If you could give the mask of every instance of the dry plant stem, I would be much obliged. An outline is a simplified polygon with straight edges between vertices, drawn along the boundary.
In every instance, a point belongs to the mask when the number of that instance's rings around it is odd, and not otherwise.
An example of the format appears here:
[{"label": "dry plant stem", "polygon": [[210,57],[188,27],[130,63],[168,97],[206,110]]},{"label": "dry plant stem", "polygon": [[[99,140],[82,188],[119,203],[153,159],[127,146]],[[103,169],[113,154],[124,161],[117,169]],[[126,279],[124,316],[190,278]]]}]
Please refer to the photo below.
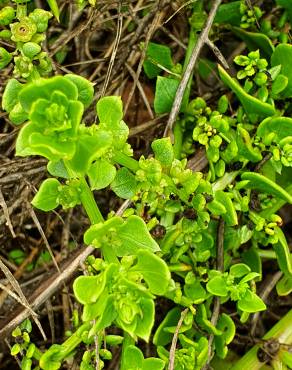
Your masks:
[{"label": "dry plant stem", "polygon": [[[18,282],[15,278],[10,271],[2,261],[0,257],[0,268],[8,280],[15,291],[18,295],[17,300],[19,299],[22,305],[23,304],[26,308],[27,313],[32,316],[44,339],[46,340],[46,336],[38,319],[37,315],[33,310],[33,308],[29,303],[24,295],[20,286]],[[1,328],[0,331],[0,338],[2,338],[1,333]],[[6,287],[1,287],[5,290]],[[10,291],[9,294],[11,294]]]},{"label": "dry plant stem", "polygon": [[212,50],[214,54],[220,62],[224,67],[226,69],[230,69],[229,65],[227,61],[217,46],[208,38],[207,37],[206,43],[210,48]]},{"label": "dry plant stem", "polygon": [[179,112],[184,94],[190,77],[192,73],[194,68],[200,52],[205,43],[207,42],[209,33],[215,17],[218,8],[222,1],[223,0],[214,0],[212,7],[204,27],[198,38],[197,42],[192,52],[189,62],[178,87],[172,108],[168,121],[167,125],[164,132],[164,136],[170,136],[173,138],[172,130],[173,132],[173,126],[175,122]]},{"label": "dry plant stem", "polygon": [[146,38],[143,49],[141,55],[136,74],[136,78],[134,80],[133,85],[129,94],[129,96],[124,109],[124,113],[125,115],[128,109],[134,93],[137,85],[137,82],[140,76],[145,58],[146,56],[146,51],[148,47],[148,45],[152,37],[152,36],[159,24],[164,15],[164,11],[163,8],[167,1],[163,0],[159,0],[158,5],[158,10],[154,17],[148,32]]},{"label": "dry plant stem", "polygon": [[105,95],[108,84],[110,80],[110,78],[114,64],[120,41],[122,32],[123,18],[121,10],[122,5],[120,0],[118,4],[118,12],[117,31],[113,49],[110,60],[106,76],[105,81],[102,88],[101,97]]},{"label": "dry plant stem", "polygon": [[181,312],[181,316],[179,320],[173,337],[171,347],[170,349],[169,360],[168,370],[174,370],[175,362],[175,354],[178,337],[179,331],[182,325],[183,321],[187,314],[189,309],[188,308]]},{"label": "dry plant stem", "polygon": [[13,238],[15,238],[16,237],[11,220],[10,219],[9,211],[6,203],[2,192],[1,187],[0,188],[0,206],[2,207],[5,219],[6,219],[6,223],[11,233]]},{"label": "dry plant stem", "polygon": [[[40,306],[56,292],[61,286],[65,281],[72,277],[73,273],[77,270],[81,262],[83,262],[94,250],[94,248],[90,246],[87,247],[82,249],[77,253],[79,254],[73,256],[68,263],[60,273],[58,272],[53,275],[50,279],[46,279],[46,281],[42,284],[39,287],[32,297],[30,305],[31,309],[36,309]],[[17,313],[13,318],[12,317],[9,321],[4,327],[0,328],[0,340],[5,338],[13,329],[23,321],[31,315],[31,311],[27,309]]]},{"label": "dry plant stem", "polygon": [[[225,271],[224,270],[224,234],[225,224],[222,218],[219,221],[217,235],[217,250],[216,265],[216,269],[221,272]],[[211,323],[215,326],[216,326],[219,316],[220,312],[220,298],[218,297],[214,297],[213,304],[213,311],[211,319]],[[214,337],[213,333],[209,336],[208,347],[208,361],[206,365],[205,365],[203,369],[208,369],[210,361],[211,361],[213,356],[212,353],[212,346],[214,338]]]}]

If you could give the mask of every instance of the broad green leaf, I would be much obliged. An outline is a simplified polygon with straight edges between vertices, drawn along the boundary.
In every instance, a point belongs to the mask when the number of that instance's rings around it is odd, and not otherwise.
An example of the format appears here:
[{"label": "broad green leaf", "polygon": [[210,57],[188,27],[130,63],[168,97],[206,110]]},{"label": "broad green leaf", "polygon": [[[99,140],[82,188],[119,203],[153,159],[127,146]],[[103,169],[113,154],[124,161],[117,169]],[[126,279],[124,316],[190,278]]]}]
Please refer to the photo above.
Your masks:
[{"label": "broad green leaf", "polygon": [[258,273],[254,272],[251,272],[249,273],[240,280],[240,284],[248,282],[257,278],[260,276]]},{"label": "broad green leaf", "polygon": [[292,367],[292,354],[289,350],[283,349],[281,349],[278,355],[282,363],[283,363],[288,366],[286,367],[289,369],[291,369]]},{"label": "broad green leaf", "polygon": [[272,84],[272,97],[273,97],[277,98],[277,94],[278,96],[282,91],[286,89],[287,86],[289,81],[287,77],[281,74],[279,74],[275,79]]},{"label": "broad green leaf", "polygon": [[257,114],[262,117],[273,116],[276,112],[274,106],[267,103],[265,103],[254,97],[245,92],[244,90],[235,79],[233,79],[219,64],[218,68],[220,76],[225,85],[227,85],[236,95],[242,104],[248,115]]},{"label": "broad green leaf", "polygon": [[41,78],[24,86],[19,95],[19,100],[22,106],[26,112],[29,112],[34,102],[40,99],[50,100],[51,96],[55,91],[59,91],[63,93],[69,100],[78,100],[78,92],[77,88],[74,83],[62,76],[56,76],[48,79],[43,79]]},{"label": "broad green leaf", "polygon": [[217,329],[213,323],[208,319],[207,312],[206,308],[204,304],[202,304],[198,306],[197,315],[196,313],[195,319],[198,324],[209,333],[211,333],[215,335],[215,336],[220,335],[222,334],[221,330]]},{"label": "broad green leaf", "polygon": [[[93,224],[95,225],[90,226],[88,230],[84,233],[84,240],[85,244],[89,245],[92,244],[97,247],[99,248],[100,247],[107,242],[107,238],[110,237],[110,232],[114,232],[116,235],[118,227],[123,224],[123,219],[120,217],[116,216],[111,218],[103,223]],[[116,237],[118,238],[117,234]]]},{"label": "broad green leaf", "polygon": [[245,42],[249,50],[253,51],[256,50],[260,49],[263,55],[268,58],[270,57],[275,49],[273,44],[269,38],[264,34],[259,32],[250,32],[242,29],[238,27],[234,27],[233,29],[232,27],[233,32]]},{"label": "broad green leaf", "polygon": [[66,168],[64,164],[63,160],[60,160],[56,162],[50,161],[47,165],[47,169],[49,173],[53,176],[58,177],[69,179],[70,177]]},{"label": "broad green leaf", "polygon": [[158,295],[163,295],[166,291],[169,285],[171,276],[167,265],[162,259],[146,249],[142,249],[137,252],[138,263],[129,271],[137,271],[141,273],[149,288],[152,293]]},{"label": "broad green leaf", "polygon": [[74,294],[78,301],[83,304],[88,304],[95,303],[103,291],[105,287],[106,281],[106,275],[103,274],[102,276],[80,276],[75,280],[73,284],[73,288]]},{"label": "broad green leaf", "polygon": [[192,300],[193,304],[199,304],[205,301],[207,294],[205,290],[199,281],[196,281],[192,284],[185,284],[184,287],[184,292],[186,296]]},{"label": "broad green leaf", "polygon": [[132,345],[128,345],[130,346],[127,346],[124,354],[123,357],[121,370],[142,370],[143,366],[144,357],[142,351],[138,348]]},{"label": "broad green leaf", "polygon": [[164,67],[170,71],[174,65],[172,60],[170,48],[164,45],[154,43],[150,42],[148,45],[146,53],[146,59],[143,64],[144,71],[148,78],[152,78],[157,77],[162,70],[158,65]]},{"label": "broad green leaf", "polygon": [[174,152],[172,144],[170,138],[163,138],[161,139],[157,139],[152,142],[151,147],[155,155],[155,158],[164,166],[171,166],[172,163],[174,159]]},{"label": "broad green leaf", "polygon": [[94,131],[92,135],[91,134],[90,129],[88,129],[88,134],[84,131],[82,135],[80,135],[77,144],[76,150],[73,157],[70,161],[70,165],[72,169],[76,172],[80,174],[84,174],[88,172],[91,165],[93,161],[102,156],[110,148],[112,141],[112,137],[110,133],[104,130],[100,129]]},{"label": "broad green leaf", "polygon": [[18,102],[18,95],[22,89],[24,85],[15,79],[11,78],[8,82],[5,88],[2,99],[2,107],[4,111],[10,112],[15,106]]},{"label": "broad green leaf", "polygon": [[135,329],[135,334],[139,337],[148,342],[154,322],[155,316],[155,307],[153,299],[141,298],[140,303],[141,315],[138,319],[137,321],[137,325]]},{"label": "broad green leaf", "polygon": [[287,192],[280,186],[271,180],[264,176],[258,173],[248,172],[246,172],[241,175],[242,180],[249,180],[250,182],[248,183],[246,187],[260,191],[264,193],[270,194],[282,199],[289,203],[292,203],[292,196]]},{"label": "broad green leaf", "polygon": [[259,298],[256,294],[249,290],[247,290],[243,298],[238,301],[237,304],[238,308],[242,311],[249,313],[251,313],[265,310],[266,309],[266,305],[265,304],[260,297]]},{"label": "broad green leaf", "polygon": [[244,252],[243,251],[242,257],[242,261],[250,267],[252,271],[254,271],[260,274],[261,277],[262,273],[262,263],[261,259],[259,255],[258,249],[254,248],[256,247],[251,247],[251,248]]},{"label": "broad green leaf", "polygon": [[277,294],[280,296],[286,296],[292,293],[292,277],[288,276],[283,276],[276,286]]},{"label": "broad green leaf", "polygon": [[61,185],[59,181],[57,179],[51,178],[46,180],[41,184],[40,188],[37,193],[34,197],[32,201],[33,206],[44,211],[49,211],[55,209],[59,204],[58,199],[59,193],[59,189]]},{"label": "broad green leaf", "polygon": [[28,119],[28,115],[27,114],[22,107],[20,103],[17,103],[11,111],[10,110],[9,117],[10,121],[14,124],[17,125],[21,124]]},{"label": "broad green leaf", "polygon": [[292,118],[286,117],[275,117],[271,118],[267,118],[262,121],[258,127],[257,131],[257,135],[264,139],[262,140],[268,144],[272,141],[279,143],[283,139],[289,136],[292,136]]},{"label": "broad green leaf", "polygon": [[82,102],[85,107],[88,107],[91,103],[93,99],[94,91],[93,85],[91,82],[84,78],[78,75],[72,74],[66,74],[64,77],[73,83],[77,87],[78,91],[78,100]]},{"label": "broad green leaf", "polygon": [[47,0],[48,5],[49,5],[51,10],[53,14],[59,22],[60,13],[58,5],[57,0]]},{"label": "broad green leaf", "polygon": [[242,263],[237,264],[233,265],[230,268],[230,274],[237,278],[239,278],[247,274],[251,271],[249,267],[249,266],[246,265]]},{"label": "broad green leaf", "polygon": [[143,361],[143,366],[142,370],[163,370],[165,367],[165,363],[162,359],[154,358],[148,358]]},{"label": "broad green leaf", "polygon": [[29,122],[22,127],[17,137],[16,142],[16,147],[15,152],[16,156],[21,156],[23,157],[37,154],[37,152],[32,148],[31,147],[30,142],[30,138],[34,133],[36,129],[34,125],[33,125]]},{"label": "broad green leaf", "polygon": [[226,213],[222,214],[222,217],[228,226],[233,226],[238,224],[238,219],[236,210],[232,201],[228,193],[227,193],[222,190],[219,190],[215,192],[215,200],[222,203],[226,209]]},{"label": "broad green leaf", "polygon": [[[139,216],[132,215],[120,226],[118,228],[118,235],[120,239],[120,244],[113,246],[118,256],[130,255],[134,255],[138,253],[139,249],[144,249],[153,252],[159,251],[160,250],[159,246],[156,242],[151,236],[144,221]],[[141,253],[141,258],[145,260],[145,264],[150,262],[158,264],[161,269],[163,264],[160,264],[160,258],[155,260],[155,256],[152,261],[149,255]],[[163,282],[161,282],[161,283],[163,287]],[[139,264],[139,257],[138,262]]]},{"label": "broad green leaf", "polygon": [[179,84],[179,80],[174,79],[172,78],[168,78],[160,76],[158,76],[156,84],[155,96],[154,103],[154,107],[155,113],[159,114],[166,113],[170,112],[175,96]]},{"label": "broad green leaf", "polygon": [[225,280],[220,276],[215,276],[214,278],[210,279],[206,286],[207,290],[212,294],[217,296],[221,296],[223,297],[227,296],[228,292],[228,291]]},{"label": "broad green leaf", "polygon": [[292,262],[291,258],[292,258],[288,244],[285,236],[282,230],[278,227],[275,227],[275,232],[278,237],[278,242],[274,244],[273,243],[273,248],[276,254],[278,262],[280,269],[285,275],[291,277],[292,279]]},{"label": "broad green leaf", "polygon": [[244,158],[252,162],[259,162],[262,158],[261,151],[257,148],[252,146],[252,144],[250,136],[248,131],[243,128],[241,124],[237,124],[236,136],[236,141],[238,148],[238,154]]},{"label": "broad green leaf", "polygon": [[[105,295],[103,300],[100,302],[101,299],[99,301],[100,310],[101,314],[99,318],[92,327],[88,335],[90,337],[96,336],[100,331],[110,326],[117,317],[117,312],[115,308],[114,301],[115,303],[115,297],[113,294],[106,297],[106,295]],[[103,296],[99,297],[103,298]]]},{"label": "broad green leaf", "polygon": [[215,336],[214,340],[216,351],[216,355],[223,359],[225,358],[228,352],[228,350],[227,345],[232,342],[233,339],[235,335],[236,330],[235,325],[232,319],[227,315],[223,313],[220,317],[217,324],[217,328],[221,331],[222,331],[222,335],[216,336]]},{"label": "broad green leaf", "polygon": [[281,70],[281,74],[287,77],[288,79],[288,84],[284,91],[280,94],[287,98],[292,96],[292,72],[291,68],[292,52],[292,45],[288,44],[279,44],[276,48],[274,52],[271,57],[271,63],[272,67],[279,65],[283,66],[282,67]]},{"label": "broad green leaf", "polygon": [[91,190],[97,190],[102,189],[106,187],[111,184],[115,177],[116,173],[116,168],[110,163],[106,160],[101,158],[102,159],[98,159],[92,164],[87,172],[89,178]]},{"label": "broad green leaf", "polygon": [[214,20],[214,23],[224,24],[224,25],[228,24],[235,25],[240,25],[241,21],[240,7],[241,1],[232,1],[232,2],[225,4],[221,4],[218,9]]},{"label": "broad green leaf", "polygon": [[121,98],[116,96],[108,96],[110,97],[106,97],[102,98],[97,102],[96,107],[97,114],[100,122],[106,124],[109,129],[114,130],[119,124],[123,117],[123,106]]},{"label": "broad green leaf", "polygon": [[111,184],[111,187],[118,197],[125,199],[129,199],[133,197],[135,195],[137,186],[137,182],[134,175],[126,168],[124,167],[117,171],[116,176],[114,180]]},{"label": "broad green leaf", "polygon": [[168,344],[172,341],[173,335],[173,333],[168,332],[170,331],[165,330],[165,328],[170,327],[176,327],[181,315],[181,311],[177,305],[176,307],[172,308],[166,315],[162,322],[161,322],[154,335],[153,339],[153,343],[157,346],[164,346]]}]

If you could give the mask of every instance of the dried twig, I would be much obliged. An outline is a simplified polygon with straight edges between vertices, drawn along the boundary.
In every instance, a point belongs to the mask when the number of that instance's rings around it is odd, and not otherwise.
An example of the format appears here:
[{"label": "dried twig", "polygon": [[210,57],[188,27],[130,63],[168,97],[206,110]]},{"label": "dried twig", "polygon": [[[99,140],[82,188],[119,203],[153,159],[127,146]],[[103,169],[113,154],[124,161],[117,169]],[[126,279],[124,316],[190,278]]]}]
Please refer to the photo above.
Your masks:
[{"label": "dried twig", "polygon": [[186,316],[189,310],[187,307],[185,310],[181,312],[181,316],[179,320],[173,337],[171,347],[170,349],[169,360],[168,370],[174,370],[175,360],[175,354],[179,331]]},{"label": "dried twig", "polygon": [[197,59],[202,48],[207,41],[209,33],[215,17],[218,8],[222,1],[223,0],[214,0],[212,7],[204,27],[192,52],[189,62],[178,87],[172,108],[167,125],[164,132],[164,136],[172,136],[172,129],[180,109],[185,90],[196,63]]}]

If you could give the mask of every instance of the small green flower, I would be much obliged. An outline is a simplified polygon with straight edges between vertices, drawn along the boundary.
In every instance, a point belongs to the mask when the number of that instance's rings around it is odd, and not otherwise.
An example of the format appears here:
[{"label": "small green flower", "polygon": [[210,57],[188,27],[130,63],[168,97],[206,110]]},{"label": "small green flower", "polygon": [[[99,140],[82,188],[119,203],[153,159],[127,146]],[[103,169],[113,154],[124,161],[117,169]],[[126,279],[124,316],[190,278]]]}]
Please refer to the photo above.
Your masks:
[{"label": "small green flower", "polygon": [[14,74],[17,76],[19,76],[24,78],[28,78],[31,74],[33,71],[34,67],[32,63],[31,59],[25,56],[19,56],[14,58],[15,67],[14,70]]},{"label": "small green flower", "polygon": [[17,42],[26,42],[30,41],[37,31],[37,27],[34,21],[32,20],[28,17],[23,17],[20,22],[17,22],[10,25],[10,26],[12,34],[11,40]]}]

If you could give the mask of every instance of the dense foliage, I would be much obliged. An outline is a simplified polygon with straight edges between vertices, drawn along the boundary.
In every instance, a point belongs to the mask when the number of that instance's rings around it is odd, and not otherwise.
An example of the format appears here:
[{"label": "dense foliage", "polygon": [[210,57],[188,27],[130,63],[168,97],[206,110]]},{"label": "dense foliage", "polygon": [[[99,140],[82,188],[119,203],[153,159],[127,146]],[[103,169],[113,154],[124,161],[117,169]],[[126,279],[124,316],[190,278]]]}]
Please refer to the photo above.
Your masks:
[{"label": "dense foliage", "polygon": [[[12,63],[14,69],[3,95],[2,105],[12,123],[20,126],[14,155],[23,157],[37,155],[47,159],[48,178],[42,182],[32,202],[33,206],[45,212],[61,207],[66,210],[82,204],[92,224],[84,233],[84,243],[95,247],[100,253],[94,253],[86,260],[84,274],[76,278],[73,284],[73,293],[83,309],[80,316],[76,311],[71,333],[63,343],[38,347],[30,339],[31,325],[28,319],[11,333],[17,340],[10,353],[21,358],[21,369],[59,369],[73,356],[80,356],[80,369],[105,368],[116,346],[122,346],[119,369],[153,369],[199,370],[211,363],[214,369],[220,369],[220,358],[231,368],[256,369],[268,362],[275,369],[292,367],[291,345],[291,319],[285,316],[274,331],[264,339],[279,340],[279,348],[275,355],[261,359],[257,354],[260,344],[241,358],[232,359],[230,347],[236,332],[236,322],[246,323],[254,313],[266,310],[266,304],[257,291],[257,285],[263,278],[262,260],[269,258],[276,260],[282,275],[276,286],[278,296],[287,296],[292,290],[292,261],[288,244],[281,227],[283,222],[278,212],[283,205],[292,203],[291,173],[292,161],[292,126],[291,109],[292,87],[292,49],[284,27],[292,20],[292,6],[290,1],[278,0],[279,11],[277,24],[273,24],[258,6],[250,7],[246,1],[227,2],[220,6],[215,18],[212,37],[216,40],[216,28],[230,30],[246,44],[248,50],[233,58],[237,76],[207,60],[201,61],[196,72],[202,76],[217,73],[225,89],[217,101],[208,102],[206,97],[197,96],[192,92],[196,80],[191,76],[173,132],[173,137],[157,138],[151,144],[152,154],[134,159],[133,150],[128,140],[129,128],[123,120],[123,103],[119,96],[106,96],[95,102],[93,84],[81,76],[70,74],[52,76],[52,64],[43,47],[48,22],[53,16],[60,17],[56,1],[48,1],[52,12],[30,6],[29,1],[14,1],[11,6],[1,2],[0,23],[3,27],[0,36],[16,46],[12,53],[1,47],[1,68]],[[148,79],[156,80],[154,107],[156,114],[169,113],[182,75],[208,15],[201,0],[189,4],[189,42],[184,62],[175,65],[171,49],[166,45],[150,42],[147,48],[143,70]],[[129,206],[118,215],[113,212],[103,216],[96,203],[92,192],[110,187],[118,198],[129,200]],[[203,150],[208,164],[206,169],[193,172],[189,159],[198,150]],[[96,123],[84,124],[83,113],[94,103],[96,107]],[[143,351],[143,341],[152,342],[155,354],[149,358]],[[163,309],[161,322],[155,324],[157,307],[164,301],[168,302]],[[79,1],[79,8],[96,5],[94,1]],[[290,327],[287,334],[287,319]]]}]

